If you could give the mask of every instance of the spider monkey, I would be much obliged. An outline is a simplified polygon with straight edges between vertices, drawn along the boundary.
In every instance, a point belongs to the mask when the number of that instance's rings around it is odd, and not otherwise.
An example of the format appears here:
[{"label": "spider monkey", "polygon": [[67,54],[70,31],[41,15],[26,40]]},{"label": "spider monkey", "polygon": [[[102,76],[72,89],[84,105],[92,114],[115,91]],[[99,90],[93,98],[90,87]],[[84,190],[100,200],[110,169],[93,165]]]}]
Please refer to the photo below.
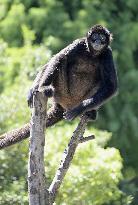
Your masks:
[{"label": "spider monkey", "polygon": [[[58,53],[48,62],[38,74],[28,95],[28,105],[32,108],[33,100],[33,95],[37,92],[43,92],[48,97],[53,97],[53,104],[52,108],[48,111],[47,115],[46,128],[53,125],[64,118],[69,121],[79,116],[86,115],[92,120],[96,120],[98,108],[105,103],[105,101],[112,97],[116,93],[117,89],[117,75],[112,56],[112,51],[109,45],[112,39],[112,36],[108,29],[100,25],[95,25],[87,33],[86,37],[76,40]],[[8,146],[28,137],[30,133],[30,126],[28,122],[24,127],[2,135],[2,139],[0,141],[0,148]]]}]

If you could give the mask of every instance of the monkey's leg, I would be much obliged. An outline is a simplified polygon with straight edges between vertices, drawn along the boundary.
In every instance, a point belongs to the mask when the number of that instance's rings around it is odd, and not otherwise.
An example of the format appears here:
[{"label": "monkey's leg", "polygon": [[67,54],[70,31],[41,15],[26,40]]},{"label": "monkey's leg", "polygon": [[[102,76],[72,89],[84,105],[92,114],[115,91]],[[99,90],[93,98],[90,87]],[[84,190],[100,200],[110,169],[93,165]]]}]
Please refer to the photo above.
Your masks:
[{"label": "monkey's leg", "polygon": [[[0,136],[0,149],[4,148],[11,145],[21,141],[24,139],[28,138],[30,134],[30,123],[25,124],[22,128],[20,128],[16,129],[12,131],[6,133]],[[49,110],[47,114],[46,128],[47,127],[49,127],[53,125],[59,121],[63,119],[63,108],[59,105],[54,105],[54,107]]]}]

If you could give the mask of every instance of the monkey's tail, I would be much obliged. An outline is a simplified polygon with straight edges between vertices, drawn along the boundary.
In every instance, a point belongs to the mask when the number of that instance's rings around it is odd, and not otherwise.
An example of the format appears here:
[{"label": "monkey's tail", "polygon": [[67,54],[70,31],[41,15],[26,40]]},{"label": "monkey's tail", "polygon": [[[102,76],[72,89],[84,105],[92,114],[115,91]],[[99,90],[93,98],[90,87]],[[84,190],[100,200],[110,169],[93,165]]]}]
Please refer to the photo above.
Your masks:
[{"label": "monkey's tail", "polygon": [[22,141],[24,139],[28,138],[30,134],[30,123],[25,124],[23,127],[22,127],[11,131],[4,134],[0,136],[0,149],[2,149],[18,142]]}]

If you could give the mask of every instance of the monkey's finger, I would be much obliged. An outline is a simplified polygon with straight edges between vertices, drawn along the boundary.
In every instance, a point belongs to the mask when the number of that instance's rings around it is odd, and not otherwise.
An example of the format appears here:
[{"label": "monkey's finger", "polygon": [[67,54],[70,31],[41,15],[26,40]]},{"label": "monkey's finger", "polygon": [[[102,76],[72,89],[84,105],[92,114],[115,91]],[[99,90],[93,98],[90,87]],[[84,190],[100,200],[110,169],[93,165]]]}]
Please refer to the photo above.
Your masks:
[{"label": "monkey's finger", "polygon": [[33,99],[29,99],[31,100],[27,100],[28,106],[28,107],[32,108],[33,106]]},{"label": "monkey's finger", "polygon": [[29,106],[31,108],[33,103],[32,102],[33,98],[32,100],[32,97],[31,97],[27,99],[28,108]]},{"label": "monkey's finger", "polygon": [[27,99],[28,107],[32,108],[33,106],[33,95],[37,94],[35,93],[37,92],[32,89],[30,89],[28,93]]}]

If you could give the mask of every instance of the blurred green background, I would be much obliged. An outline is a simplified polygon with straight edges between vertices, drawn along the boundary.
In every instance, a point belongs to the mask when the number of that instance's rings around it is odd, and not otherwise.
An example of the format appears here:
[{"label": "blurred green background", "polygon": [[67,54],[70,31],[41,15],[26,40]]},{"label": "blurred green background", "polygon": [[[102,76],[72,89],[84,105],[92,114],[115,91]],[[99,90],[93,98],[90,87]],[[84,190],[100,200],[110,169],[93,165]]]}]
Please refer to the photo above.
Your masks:
[{"label": "blurred green background", "polygon": [[[119,94],[100,109],[98,120],[94,123],[90,123],[87,130],[86,135],[94,133],[96,136],[96,140],[79,146],[75,157],[63,184],[57,199],[57,204],[64,205],[138,205],[138,90],[138,4],[137,0],[64,0],[0,0],[0,134],[20,126],[29,121],[30,117],[30,111],[27,107],[26,98],[27,93],[37,72],[50,58],[54,54],[77,38],[84,36],[90,27],[97,23],[106,26],[113,33],[114,39],[112,46],[115,63],[118,71],[119,85]],[[0,151],[0,205],[28,205],[27,192],[27,169],[28,147],[28,140]],[[60,159],[63,151],[78,121],[78,119],[71,123],[64,121],[47,130],[47,140],[45,155],[46,170],[49,183],[51,181]]]}]

